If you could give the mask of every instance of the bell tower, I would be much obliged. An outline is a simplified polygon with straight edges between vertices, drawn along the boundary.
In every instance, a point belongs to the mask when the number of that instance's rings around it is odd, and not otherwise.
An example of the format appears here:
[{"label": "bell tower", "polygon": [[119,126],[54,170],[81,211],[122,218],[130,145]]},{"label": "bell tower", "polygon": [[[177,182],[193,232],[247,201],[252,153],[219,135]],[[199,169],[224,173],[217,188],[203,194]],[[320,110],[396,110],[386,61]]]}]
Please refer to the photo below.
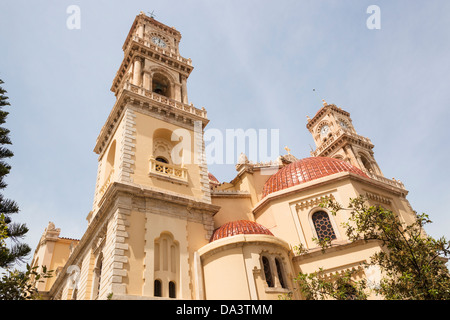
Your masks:
[{"label": "bell tower", "polygon": [[93,208],[87,217],[89,238],[92,244],[88,256],[97,264],[98,281],[105,281],[95,293],[101,298],[108,294],[191,299],[200,289],[191,276],[195,268],[195,254],[200,247],[208,243],[214,229],[213,216],[220,208],[211,204],[209,177],[204,151],[204,129],[209,122],[205,108],[197,108],[188,103],[187,80],[193,69],[192,60],[180,56],[179,45],[182,35],[174,28],[168,26],[141,12],[135,19],[123,45],[124,58],[110,88],[116,98],[114,105],[98,136],[94,150],[98,155],[98,166]]},{"label": "bell tower", "polygon": [[307,128],[312,135],[316,145],[316,150],[311,151],[311,155],[317,157],[323,156],[328,157],[341,159],[347,161],[370,175],[374,175],[384,177],[375,159],[373,150],[374,146],[369,138],[363,137],[357,133],[352,123],[349,113],[333,104],[329,104],[323,99],[323,106],[311,120],[308,116]]},{"label": "bell tower", "polygon": [[206,110],[195,108],[193,104],[188,104],[187,80],[193,68],[191,59],[186,59],[179,54],[179,44],[182,36],[175,28],[167,26],[141,12],[134,21],[123,46],[124,58],[112,84],[111,91],[116,95],[116,102],[98,137],[94,151],[100,155],[94,206],[99,202],[109,185],[115,181],[135,184],[179,194],[210,203],[209,180],[204,151],[203,131],[208,122]]},{"label": "bell tower", "polygon": [[141,12],[137,17],[132,26],[123,47],[125,57],[121,67],[118,72],[115,78],[111,89],[117,96],[123,86],[124,82],[128,82],[147,91],[152,92],[188,105],[187,87],[186,83],[190,73],[193,69],[191,59],[187,59],[180,56],[179,51],[179,44],[181,39],[181,35],[175,28],[167,26]]}]

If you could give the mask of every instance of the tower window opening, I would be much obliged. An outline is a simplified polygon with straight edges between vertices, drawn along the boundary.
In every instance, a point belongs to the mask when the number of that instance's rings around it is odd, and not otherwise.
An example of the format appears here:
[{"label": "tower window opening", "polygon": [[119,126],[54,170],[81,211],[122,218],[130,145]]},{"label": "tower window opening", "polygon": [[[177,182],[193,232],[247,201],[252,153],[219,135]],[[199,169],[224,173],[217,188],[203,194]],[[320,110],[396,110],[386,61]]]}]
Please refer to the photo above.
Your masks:
[{"label": "tower window opening", "polygon": [[364,157],[365,156],[360,155],[361,162],[362,162],[364,167],[368,172],[372,172],[372,168],[369,161]]},{"label": "tower window opening", "polygon": [[157,73],[153,75],[152,84],[152,91],[157,94],[162,95],[169,98],[171,97],[170,86],[170,82],[167,77],[161,74]]}]

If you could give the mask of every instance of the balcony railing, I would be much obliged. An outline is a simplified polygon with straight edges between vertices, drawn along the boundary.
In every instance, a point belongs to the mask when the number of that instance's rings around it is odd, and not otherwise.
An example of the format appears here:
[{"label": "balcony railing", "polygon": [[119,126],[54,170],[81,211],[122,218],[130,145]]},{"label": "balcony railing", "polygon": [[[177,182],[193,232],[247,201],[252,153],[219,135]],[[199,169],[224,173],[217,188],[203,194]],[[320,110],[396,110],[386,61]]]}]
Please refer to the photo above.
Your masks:
[{"label": "balcony railing", "polygon": [[123,89],[127,90],[140,95],[161,103],[168,106],[172,107],[197,116],[207,119],[207,112],[204,108],[200,109],[195,108],[191,103],[191,105],[185,104],[175,100],[166,97],[150,91],[138,86],[131,84],[128,80],[124,84]]},{"label": "balcony railing", "polygon": [[183,167],[169,164],[158,161],[151,157],[150,162],[150,175],[152,175],[165,179],[173,180],[173,182],[177,182],[185,184],[189,183],[188,182],[188,176],[187,169]]}]

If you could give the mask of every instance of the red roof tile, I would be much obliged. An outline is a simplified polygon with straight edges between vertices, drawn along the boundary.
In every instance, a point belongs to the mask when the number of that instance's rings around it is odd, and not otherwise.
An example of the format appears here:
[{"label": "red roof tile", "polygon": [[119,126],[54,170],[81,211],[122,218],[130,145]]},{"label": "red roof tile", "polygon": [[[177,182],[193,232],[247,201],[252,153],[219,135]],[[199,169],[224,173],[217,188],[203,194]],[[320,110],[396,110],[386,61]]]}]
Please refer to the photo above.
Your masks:
[{"label": "red roof tile", "polygon": [[369,178],[366,174],[358,168],[345,161],[337,159],[325,157],[311,157],[309,158],[305,158],[285,166],[267,180],[263,188],[263,198],[271,193],[310,181],[337,173],[342,172],[350,172]]},{"label": "red roof tile", "polygon": [[241,234],[264,234],[273,236],[273,234],[265,227],[255,222],[250,221],[246,220],[237,220],[239,221],[234,221],[226,223],[214,231],[214,232],[210,240],[211,243],[216,240]]}]

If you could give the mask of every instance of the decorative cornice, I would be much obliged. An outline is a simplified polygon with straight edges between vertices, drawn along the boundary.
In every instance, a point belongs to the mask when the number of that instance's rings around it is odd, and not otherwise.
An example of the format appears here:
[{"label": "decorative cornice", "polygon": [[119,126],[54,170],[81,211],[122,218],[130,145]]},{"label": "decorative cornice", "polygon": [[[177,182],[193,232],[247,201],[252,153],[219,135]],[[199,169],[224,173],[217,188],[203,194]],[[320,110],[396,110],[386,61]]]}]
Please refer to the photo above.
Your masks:
[{"label": "decorative cornice", "polygon": [[216,198],[229,198],[227,197],[236,198],[247,198],[251,197],[250,193],[248,191],[232,190],[224,190],[212,189],[211,192],[211,197]]},{"label": "decorative cornice", "polygon": [[329,200],[327,199],[333,200],[335,199],[332,193],[328,195],[310,198],[297,202],[295,207],[297,211],[300,210],[302,210],[306,208],[315,207],[317,206],[325,200]]},{"label": "decorative cornice", "polygon": [[388,198],[378,194],[372,192],[366,191],[366,197],[369,199],[385,204],[390,205],[392,201],[392,200]]},{"label": "decorative cornice", "polygon": [[281,198],[291,196],[304,191],[326,185],[331,183],[348,179],[357,181],[383,190],[400,197],[405,198],[408,193],[408,191],[399,185],[392,184],[387,181],[372,179],[374,178],[363,177],[354,173],[348,172],[341,172],[310,181],[297,185],[278,191],[271,193],[257,203],[251,212],[256,215],[267,205],[272,201]]},{"label": "decorative cornice", "polygon": [[311,156],[317,157],[320,156],[327,156],[331,154],[335,150],[341,147],[346,144],[351,144],[358,145],[362,147],[370,150],[374,148],[374,146],[369,138],[358,135],[347,130],[341,128],[332,135],[323,143],[319,146],[313,151],[311,151]]}]

